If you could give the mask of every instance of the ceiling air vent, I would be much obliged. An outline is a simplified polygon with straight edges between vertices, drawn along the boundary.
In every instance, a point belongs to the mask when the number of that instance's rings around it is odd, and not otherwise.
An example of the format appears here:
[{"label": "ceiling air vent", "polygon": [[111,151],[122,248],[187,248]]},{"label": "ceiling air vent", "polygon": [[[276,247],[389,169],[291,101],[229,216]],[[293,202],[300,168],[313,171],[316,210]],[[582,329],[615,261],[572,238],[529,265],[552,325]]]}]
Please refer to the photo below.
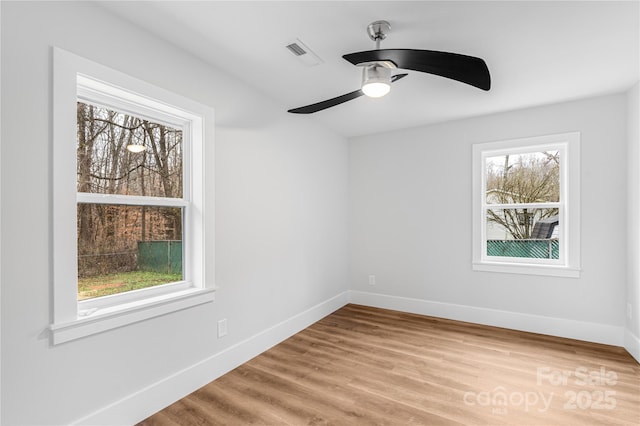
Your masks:
[{"label": "ceiling air vent", "polygon": [[303,55],[307,53],[301,46],[296,43],[292,43],[286,46],[286,48],[290,50],[294,55],[299,56]]},{"label": "ceiling air vent", "polygon": [[300,62],[309,67],[319,65],[324,61],[316,55],[311,49],[298,39],[295,40],[295,41],[285,46]]}]

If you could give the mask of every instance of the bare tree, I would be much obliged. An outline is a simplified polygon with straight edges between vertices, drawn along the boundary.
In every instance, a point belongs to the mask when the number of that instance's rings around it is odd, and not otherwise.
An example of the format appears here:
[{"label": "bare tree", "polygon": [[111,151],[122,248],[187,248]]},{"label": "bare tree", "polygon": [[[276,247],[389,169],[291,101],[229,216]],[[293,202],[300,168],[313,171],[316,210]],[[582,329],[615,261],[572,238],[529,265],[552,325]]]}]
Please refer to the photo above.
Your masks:
[{"label": "bare tree", "polygon": [[[164,197],[182,197],[182,130],[102,107],[78,102],[77,109],[77,192]],[[78,204],[78,254],[86,256],[102,255],[106,253],[136,251],[137,240],[154,239],[181,239],[182,229],[181,209],[175,208],[123,206],[106,204]],[[144,145],[147,149],[141,153],[132,153],[125,148],[132,144]]]},{"label": "bare tree", "polygon": [[[542,152],[540,153],[517,155],[515,161],[509,162],[514,156],[506,155],[489,159],[486,170],[487,194],[487,203],[492,204],[516,204],[554,202],[559,201],[560,175],[560,169],[559,152]],[[530,238],[534,224],[538,221],[558,214],[558,210],[554,208],[532,208],[524,206],[521,208],[489,209],[487,213],[487,220],[503,227],[516,239],[525,239]]]}]

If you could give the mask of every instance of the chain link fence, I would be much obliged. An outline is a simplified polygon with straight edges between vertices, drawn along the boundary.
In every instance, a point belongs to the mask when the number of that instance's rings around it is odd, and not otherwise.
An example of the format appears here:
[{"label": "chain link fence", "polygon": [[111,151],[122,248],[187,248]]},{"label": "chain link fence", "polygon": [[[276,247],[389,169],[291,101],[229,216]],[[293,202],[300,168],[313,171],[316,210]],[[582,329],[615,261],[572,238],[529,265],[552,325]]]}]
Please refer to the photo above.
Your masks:
[{"label": "chain link fence", "polygon": [[559,259],[559,243],[558,239],[522,239],[520,240],[487,240],[487,255],[492,256],[530,258]]}]

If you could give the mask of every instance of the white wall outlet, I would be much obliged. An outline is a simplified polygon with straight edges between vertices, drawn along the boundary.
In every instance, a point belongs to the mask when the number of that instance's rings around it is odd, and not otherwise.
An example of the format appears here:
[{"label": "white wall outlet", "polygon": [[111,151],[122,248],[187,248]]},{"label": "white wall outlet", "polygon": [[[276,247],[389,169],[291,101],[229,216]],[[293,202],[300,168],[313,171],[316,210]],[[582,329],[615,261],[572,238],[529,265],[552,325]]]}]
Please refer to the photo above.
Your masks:
[{"label": "white wall outlet", "polygon": [[375,286],[376,282],[376,278],[375,275],[369,275],[368,280],[369,285],[371,286]]},{"label": "white wall outlet", "polygon": [[632,320],[632,307],[631,303],[627,302],[627,315],[628,319]]},{"label": "white wall outlet", "polygon": [[226,318],[218,321],[217,326],[218,324],[218,339],[227,335],[227,320]]}]

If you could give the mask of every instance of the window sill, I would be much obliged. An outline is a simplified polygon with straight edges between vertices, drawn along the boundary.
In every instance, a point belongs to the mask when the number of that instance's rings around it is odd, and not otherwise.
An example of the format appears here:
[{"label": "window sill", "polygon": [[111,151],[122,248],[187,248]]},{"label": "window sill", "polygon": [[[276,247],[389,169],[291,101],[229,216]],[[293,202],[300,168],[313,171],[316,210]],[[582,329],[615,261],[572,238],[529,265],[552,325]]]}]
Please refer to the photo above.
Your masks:
[{"label": "window sill", "polygon": [[142,300],[96,310],[73,321],[50,325],[52,344],[56,345],[145,320],[214,301],[215,297],[215,289],[195,289],[191,288]]},{"label": "window sill", "polygon": [[475,262],[472,268],[475,271],[494,272],[532,275],[549,276],[573,278],[579,278],[581,269],[562,266],[544,265],[540,265],[516,263],[511,263]]}]

